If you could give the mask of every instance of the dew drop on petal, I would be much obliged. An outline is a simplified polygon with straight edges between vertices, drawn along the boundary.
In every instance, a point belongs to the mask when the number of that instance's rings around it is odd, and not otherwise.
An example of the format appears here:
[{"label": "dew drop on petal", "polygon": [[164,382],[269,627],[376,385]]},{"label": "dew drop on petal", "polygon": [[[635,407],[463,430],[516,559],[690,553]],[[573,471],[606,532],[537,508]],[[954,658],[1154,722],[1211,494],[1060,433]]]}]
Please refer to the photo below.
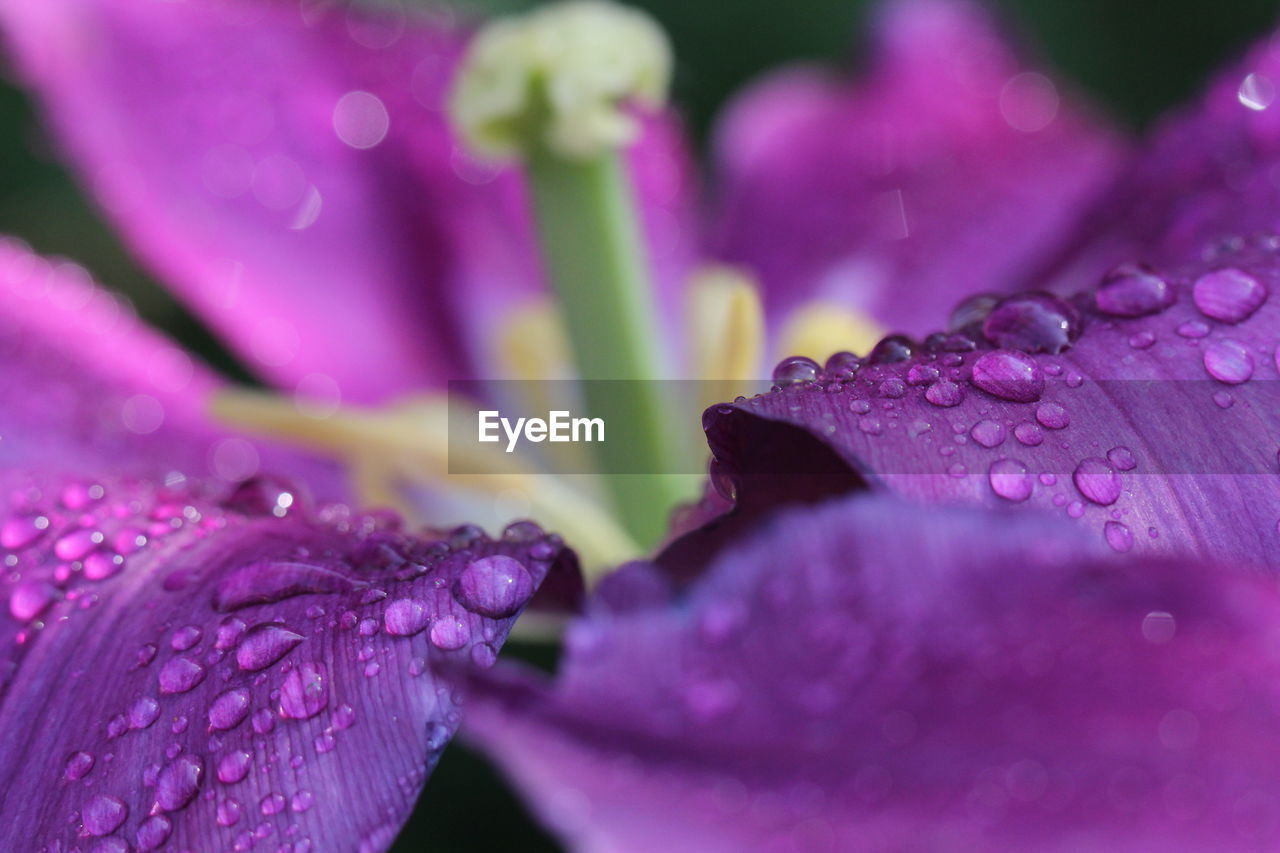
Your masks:
[{"label": "dew drop on petal", "polygon": [[155,794],[156,804],[160,810],[170,812],[182,809],[194,799],[200,787],[204,769],[202,760],[195,755],[184,754],[177,757],[160,771],[157,777]]},{"label": "dew drop on petal", "polygon": [[1108,521],[1104,526],[1104,537],[1109,546],[1116,552],[1125,553],[1133,548],[1134,540],[1130,529],[1122,523],[1117,521]]},{"label": "dew drop on petal", "polygon": [[68,758],[64,770],[64,778],[70,781],[76,781],[82,779],[91,772],[96,762],[95,757],[90,753],[83,751],[77,751]]},{"label": "dew drop on petal", "polygon": [[433,645],[444,650],[451,650],[461,648],[470,640],[470,631],[465,621],[449,613],[444,613],[433,624],[429,636]]},{"label": "dew drop on petal", "polygon": [[1226,268],[1207,273],[1199,278],[1193,286],[1193,300],[1201,312],[1210,318],[1228,323],[1239,323],[1251,316],[1263,303],[1268,295],[1265,286],[1255,277],[1236,268]]},{"label": "dew drop on petal", "polygon": [[202,682],[206,674],[205,668],[197,662],[187,657],[175,657],[166,663],[161,670],[159,676],[160,691],[165,694],[184,693],[189,691]]},{"label": "dew drop on petal", "polygon": [[816,380],[820,369],[816,362],[806,357],[796,356],[782,360],[775,368],[773,372],[773,383],[782,386],[806,383]]},{"label": "dew drop on petal", "polygon": [[468,610],[492,618],[505,618],[512,615],[525,605],[533,593],[534,585],[531,576],[520,562],[501,554],[477,559],[470,562],[457,580],[454,590],[456,599]]},{"label": "dew drop on petal", "polygon": [[259,671],[280,660],[303,640],[302,636],[277,623],[267,623],[255,627],[246,633],[236,650],[236,662],[243,671]]},{"label": "dew drop on petal", "polygon": [[927,389],[925,393],[925,399],[933,405],[941,407],[954,407],[963,401],[963,391],[960,385],[950,380],[941,380]]},{"label": "dew drop on petal", "polygon": [[288,673],[280,689],[279,700],[279,712],[281,717],[288,719],[309,719],[321,711],[328,704],[328,689],[325,669],[322,664],[315,662],[304,662]]},{"label": "dew drop on petal", "polygon": [[994,308],[983,323],[983,335],[999,348],[1032,353],[1058,353],[1068,348],[1080,333],[1078,310],[1059,298],[1046,293],[1027,293],[1009,297]]},{"label": "dew drop on petal", "polygon": [[247,688],[232,688],[218,695],[211,704],[208,716],[210,728],[215,731],[229,730],[239,725],[248,715],[250,707],[250,694]]},{"label": "dew drop on petal", "polygon": [[217,770],[217,779],[224,784],[232,784],[243,780],[247,775],[252,763],[252,758],[249,752],[241,749],[228,753],[220,759]]},{"label": "dew drop on petal", "polygon": [[1123,471],[1128,471],[1134,469],[1137,465],[1137,460],[1133,453],[1128,447],[1122,446],[1117,446],[1110,449],[1107,453],[1107,461],[1118,470]]},{"label": "dew drop on petal", "polygon": [[1033,479],[1024,464],[1015,460],[1006,458],[994,461],[989,468],[989,481],[992,491],[1001,498],[1014,502],[1026,501],[1032,493],[1034,485]]},{"label": "dew drop on petal", "polygon": [[1070,423],[1070,418],[1066,410],[1059,404],[1052,402],[1040,403],[1036,410],[1036,419],[1043,427],[1056,430],[1066,428]]},{"label": "dew drop on petal", "polygon": [[128,807],[119,799],[104,795],[96,795],[89,800],[82,809],[82,825],[86,836],[99,837],[112,833],[124,823],[128,814]]},{"label": "dew drop on petal", "polygon": [[985,354],[976,361],[973,367],[971,380],[975,386],[1000,399],[1017,402],[1033,402],[1039,399],[1043,392],[1045,384],[1043,372],[1034,359],[1024,353],[1008,350],[996,350]]},{"label": "dew drop on petal", "polygon": [[1007,432],[1003,425],[993,420],[986,419],[977,422],[970,431],[971,438],[977,443],[986,448],[993,448],[1000,445],[1006,440]]},{"label": "dew drop on petal", "polygon": [[384,615],[384,622],[387,633],[396,636],[410,636],[418,634],[426,628],[430,621],[430,616],[423,604],[411,598],[402,598],[390,603]]},{"label": "dew drop on petal", "polygon": [[149,817],[140,824],[135,835],[135,841],[139,850],[145,853],[159,849],[166,844],[172,832],[172,822],[165,815],[154,815]]},{"label": "dew drop on petal", "polygon": [[1215,379],[1228,384],[1240,384],[1249,380],[1252,376],[1255,368],[1254,359],[1245,346],[1233,340],[1223,339],[1212,342],[1205,350],[1203,360],[1206,371]]},{"label": "dew drop on petal", "polygon": [[1073,481],[1082,495],[1093,503],[1107,505],[1114,504],[1121,494],[1122,486],[1120,477],[1106,460],[1094,456],[1081,460],[1073,474]]},{"label": "dew drop on petal", "polygon": [[1124,264],[1112,270],[1104,279],[1095,293],[1095,304],[1099,311],[1112,316],[1135,317],[1158,313],[1171,305],[1175,297],[1174,290],[1166,280],[1148,268],[1134,264]]}]

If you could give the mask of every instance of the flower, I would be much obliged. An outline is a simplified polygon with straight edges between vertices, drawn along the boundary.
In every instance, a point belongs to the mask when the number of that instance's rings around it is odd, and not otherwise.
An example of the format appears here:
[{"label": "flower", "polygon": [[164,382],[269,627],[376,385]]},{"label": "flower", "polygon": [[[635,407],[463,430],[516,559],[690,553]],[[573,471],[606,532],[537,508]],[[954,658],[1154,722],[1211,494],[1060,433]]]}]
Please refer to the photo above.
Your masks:
[{"label": "flower", "polygon": [[[424,491],[439,499],[501,482],[495,476],[461,483],[424,461],[446,456],[442,406],[421,394],[442,391],[447,378],[547,379],[573,374],[557,310],[544,294],[519,174],[472,159],[451,131],[442,108],[469,29],[443,13],[434,15],[218,0],[174,4],[117,0],[56,0],[5,6],[1,22],[17,71],[37,95],[65,153],[139,256],[285,400],[221,391],[215,407],[222,419],[343,459],[366,502],[387,503],[420,517]],[[673,113],[651,114],[627,157],[654,276],[658,327],[648,331],[672,355],[665,375],[710,380],[706,404],[751,390],[767,351],[823,358],[836,349],[871,344],[885,326],[916,333],[935,321],[936,305],[976,289],[1013,286],[1032,258],[1045,254],[1122,161],[1123,143],[1002,43],[986,14],[971,5],[911,0],[892,5],[880,21],[872,69],[852,86],[810,70],[782,72],[739,97],[716,136],[715,186],[699,206],[694,172]],[[527,465],[508,474],[536,518],[575,537],[594,567],[643,552],[580,484]],[[708,271],[706,260],[742,269]]]}]

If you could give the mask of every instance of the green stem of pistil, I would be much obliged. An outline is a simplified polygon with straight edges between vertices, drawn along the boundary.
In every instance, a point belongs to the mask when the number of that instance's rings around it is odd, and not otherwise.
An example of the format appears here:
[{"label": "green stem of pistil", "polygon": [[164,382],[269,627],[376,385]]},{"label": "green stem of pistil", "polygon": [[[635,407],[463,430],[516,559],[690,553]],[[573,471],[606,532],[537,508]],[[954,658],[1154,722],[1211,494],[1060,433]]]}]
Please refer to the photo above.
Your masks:
[{"label": "green stem of pistil", "polygon": [[684,497],[679,487],[683,478],[670,474],[677,469],[680,449],[665,413],[671,408],[661,391],[656,315],[648,263],[635,214],[629,180],[619,152],[608,152],[585,160],[571,160],[546,151],[535,151],[526,160],[541,251],[547,274],[558,296],[590,415],[605,419],[606,441],[599,447],[605,472],[646,472],[613,474],[604,478],[625,527],[642,543],[655,543],[664,532],[669,511]]}]

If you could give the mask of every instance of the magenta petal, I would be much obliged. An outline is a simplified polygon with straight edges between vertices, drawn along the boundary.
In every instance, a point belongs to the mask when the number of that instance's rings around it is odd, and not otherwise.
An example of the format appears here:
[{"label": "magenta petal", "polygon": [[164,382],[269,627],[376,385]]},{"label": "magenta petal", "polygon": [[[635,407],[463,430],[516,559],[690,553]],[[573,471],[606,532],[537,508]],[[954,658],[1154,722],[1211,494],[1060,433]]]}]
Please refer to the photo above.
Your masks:
[{"label": "magenta petal", "polygon": [[986,13],[963,0],[906,0],[891,5],[880,25],[869,71],[853,86],[811,69],[783,72],[758,85],[733,106],[719,131],[717,148],[724,182],[715,244],[726,259],[753,267],[762,278],[769,310],[782,313],[803,299],[819,298],[858,307],[895,332],[922,333],[941,322],[940,306],[972,292],[1009,289],[1061,242],[1062,234],[1113,175],[1121,160],[1122,144],[1048,78],[1027,68],[1000,39]]},{"label": "magenta petal", "polygon": [[[788,386],[741,403],[712,407],[703,418],[722,479],[735,480],[741,514],[752,515],[775,494],[822,493],[814,475],[833,477],[832,453],[848,479],[923,501],[1037,507],[1069,517],[1120,552],[1191,553],[1224,561],[1280,569],[1280,510],[1274,502],[1280,406],[1276,350],[1280,328],[1280,260],[1274,240],[1259,237],[1214,258],[1161,269],[1124,267],[1060,313],[1043,313],[1043,295],[1015,296],[991,308],[985,322],[932,338],[902,362],[864,365],[859,371]],[[1075,340],[1058,354],[1000,348],[986,336],[1000,335],[1009,323],[1021,342]]]},{"label": "magenta petal", "polygon": [[864,496],[785,513],[720,555],[679,603],[618,611],[596,609],[569,634],[568,652],[554,686],[530,680],[493,685],[469,703],[463,731],[507,771],[548,824],[580,850],[1065,850],[1246,849],[1274,844],[1280,830],[1272,806],[1280,794],[1275,767],[1279,594],[1269,582],[1187,562],[1116,563],[1064,525],[1035,515],[910,507]]},{"label": "magenta petal", "polygon": [[[413,14],[257,0],[52,0],[36,4],[7,4],[0,15],[19,70],[41,97],[54,130],[84,178],[138,253],[258,371],[286,389],[321,385],[352,401],[369,402],[461,378],[489,375],[497,345],[490,333],[505,311],[538,293],[539,281],[522,193],[514,175],[472,162],[451,137],[442,102],[466,36],[457,28]],[[688,179],[678,133],[665,120],[654,124],[632,154],[657,268],[669,286],[685,272],[688,238],[680,214]]]},{"label": "magenta petal", "polygon": [[[446,669],[490,666],[517,613],[550,570],[572,570],[573,557],[528,524],[499,542],[466,527],[435,543],[406,536],[386,519],[355,515],[342,506],[282,511],[243,488],[157,488],[134,481],[109,481],[88,494],[46,481],[6,495],[0,535],[5,555],[0,725],[7,734],[0,755],[2,849],[219,850],[254,844],[292,850],[382,850],[389,847],[458,721],[460,694],[442,677]],[[462,596],[455,587],[479,562],[523,579],[516,588],[474,587]]]},{"label": "magenta petal", "polygon": [[0,469],[93,477],[105,473],[179,482],[185,477],[208,478],[228,485],[265,473],[289,478],[290,490],[325,500],[343,500],[349,491],[337,465],[266,442],[252,441],[217,427],[205,415],[210,395],[221,381],[201,363],[139,321],[126,301],[100,288],[83,269],[69,262],[41,258],[16,241],[0,237],[0,400]]}]

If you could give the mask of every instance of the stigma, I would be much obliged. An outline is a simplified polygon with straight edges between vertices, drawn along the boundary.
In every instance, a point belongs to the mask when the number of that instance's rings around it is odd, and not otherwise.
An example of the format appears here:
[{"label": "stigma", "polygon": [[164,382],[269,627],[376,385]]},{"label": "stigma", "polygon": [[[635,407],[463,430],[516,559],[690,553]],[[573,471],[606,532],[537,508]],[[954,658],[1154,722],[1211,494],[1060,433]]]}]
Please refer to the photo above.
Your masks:
[{"label": "stigma", "polygon": [[632,142],[640,131],[634,109],[658,110],[665,104],[671,75],[672,51],[663,30],[645,13],[603,0],[571,0],[489,23],[473,38],[456,79],[450,101],[450,112],[456,130],[476,154],[495,159],[519,159],[536,152],[573,160],[588,159]]}]

